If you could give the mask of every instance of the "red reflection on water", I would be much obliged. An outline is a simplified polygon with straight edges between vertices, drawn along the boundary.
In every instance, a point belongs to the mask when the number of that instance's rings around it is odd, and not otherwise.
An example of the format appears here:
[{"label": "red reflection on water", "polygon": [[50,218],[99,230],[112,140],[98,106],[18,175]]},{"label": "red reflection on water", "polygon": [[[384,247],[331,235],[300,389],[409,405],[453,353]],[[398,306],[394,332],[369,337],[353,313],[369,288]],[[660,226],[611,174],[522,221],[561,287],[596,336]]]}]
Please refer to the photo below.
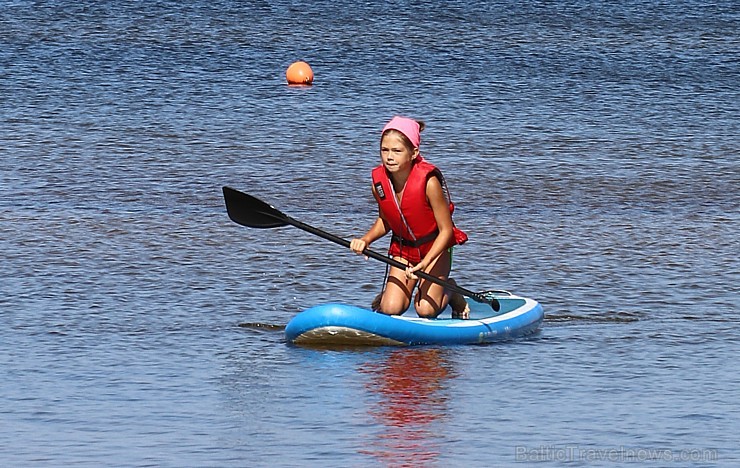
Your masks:
[{"label": "red reflection on water", "polygon": [[360,369],[360,372],[370,375],[371,379],[366,386],[372,393],[380,397],[377,403],[369,412],[370,416],[381,425],[381,430],[370,442],[370,446],[360,453],[372,455],[387,466],[423,466],[434,462],[440,455],[439,446],[443,435],[431,424],[446,417],[448,409],[445,381],[454,377],[446,350],[429,348],[411,349],[405,348],[392,351],[384,361],[368,363]]}]

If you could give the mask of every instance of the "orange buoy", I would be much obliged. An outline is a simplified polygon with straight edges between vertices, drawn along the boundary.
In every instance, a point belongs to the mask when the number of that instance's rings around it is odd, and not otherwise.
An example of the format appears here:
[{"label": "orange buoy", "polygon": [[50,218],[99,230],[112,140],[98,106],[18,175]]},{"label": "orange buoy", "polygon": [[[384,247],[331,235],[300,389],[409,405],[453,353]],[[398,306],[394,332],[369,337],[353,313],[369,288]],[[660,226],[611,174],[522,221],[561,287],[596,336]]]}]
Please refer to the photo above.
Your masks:
[{"label": "orange buoy", "polygon": [[288,84],[293,85],[311,85],[314,77],[311,67],[305,61],[298,61],[291,64],[286,71],[286,76]]}]

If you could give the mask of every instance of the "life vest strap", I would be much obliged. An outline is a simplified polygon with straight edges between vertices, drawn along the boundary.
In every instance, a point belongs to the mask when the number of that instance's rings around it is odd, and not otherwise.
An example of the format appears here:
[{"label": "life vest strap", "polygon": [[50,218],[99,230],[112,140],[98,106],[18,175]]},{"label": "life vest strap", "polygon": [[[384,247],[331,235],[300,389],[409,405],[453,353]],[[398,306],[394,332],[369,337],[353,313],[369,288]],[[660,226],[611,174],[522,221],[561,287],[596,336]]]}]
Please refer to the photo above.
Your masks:
[{"label": "life vest strap", "polygon": [[416,240],[409,240],[395,234],[392,235],[392,241],[400,243],[402,246],[416,248],[428,243],[434,241],[439,234],[439,230],[435,230],[435,231],[431,233]]}]

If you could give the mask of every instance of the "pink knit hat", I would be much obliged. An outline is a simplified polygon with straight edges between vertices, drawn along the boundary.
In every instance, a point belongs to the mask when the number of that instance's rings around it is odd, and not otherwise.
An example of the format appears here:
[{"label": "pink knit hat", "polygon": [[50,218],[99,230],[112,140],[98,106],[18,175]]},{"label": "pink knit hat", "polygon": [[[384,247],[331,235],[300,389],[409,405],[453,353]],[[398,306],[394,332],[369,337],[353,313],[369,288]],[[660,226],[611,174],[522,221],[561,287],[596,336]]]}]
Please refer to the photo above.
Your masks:
[{"label": "pink knit hat", "polygon": [[420,142],[420,127],[417,121],[409,118],[399,116],[395,116],[384,126],[382,133],[388,130],[396,130],[404,134],[415,148],[419,148]]}]

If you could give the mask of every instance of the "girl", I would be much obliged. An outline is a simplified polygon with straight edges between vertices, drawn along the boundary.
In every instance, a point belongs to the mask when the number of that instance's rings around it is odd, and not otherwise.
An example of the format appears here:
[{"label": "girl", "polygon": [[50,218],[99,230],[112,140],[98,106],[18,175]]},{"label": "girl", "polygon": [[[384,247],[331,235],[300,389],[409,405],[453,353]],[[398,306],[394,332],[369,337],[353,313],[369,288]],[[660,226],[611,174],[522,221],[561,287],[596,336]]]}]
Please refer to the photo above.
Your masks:
[{"label": "girl", "polygon": [[452,294],[441,286],[418,278],[414,272],[421,271],[447,281],[451,266],[452,246],[463,243],[468,239],[465,234],[454,226],[451,215],[454,207],[450,200],[445,182],[440,170],[423,159],[419,151],[420,136],[425,124],[408,118],[396,116],[383,127],[380,144],[381,164],[372,171],[372,192],[379,206],[379,216],[369,230],[360,238],[352,239],[350,249],[359,254],[373,242],[392,230],[392,237],[389,255],[408,266],[405,271],[391,266],[383,292],[373,301],[373,309],[389,315],[401,315],[409,308],[414,288],[418,285],[418,291],[414,299],[414,306],[419,317],[436,318],[450,302],[454,318],[468,318],[469,309],[461,294]]}]

